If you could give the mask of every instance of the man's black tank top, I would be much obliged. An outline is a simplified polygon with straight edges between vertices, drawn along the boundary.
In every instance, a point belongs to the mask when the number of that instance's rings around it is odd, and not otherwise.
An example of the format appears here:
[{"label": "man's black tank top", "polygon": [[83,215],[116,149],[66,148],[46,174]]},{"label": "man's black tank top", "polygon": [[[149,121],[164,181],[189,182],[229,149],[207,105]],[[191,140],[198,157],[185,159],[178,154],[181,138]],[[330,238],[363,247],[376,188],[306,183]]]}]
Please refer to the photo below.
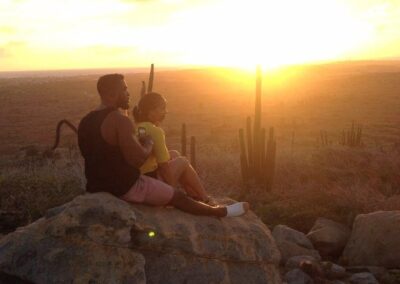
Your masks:
[{"label": "man's black tank top", "polygon": [[80,150],[85,162],[85,175],[87,180],[86,191],[93,193],[96,192],[108,192],[116,196],[120,196],[126,193],[137,180],[140,174],[139,170],[126,162],[119,146],[114,146],[107,143],[103,138],[101,134],[101,126],[104,120],[110,112],[117,110],[114,108],[107,108],[99,111],[93,111],[86,115],[80,122],[78,130],[78,141]]}]

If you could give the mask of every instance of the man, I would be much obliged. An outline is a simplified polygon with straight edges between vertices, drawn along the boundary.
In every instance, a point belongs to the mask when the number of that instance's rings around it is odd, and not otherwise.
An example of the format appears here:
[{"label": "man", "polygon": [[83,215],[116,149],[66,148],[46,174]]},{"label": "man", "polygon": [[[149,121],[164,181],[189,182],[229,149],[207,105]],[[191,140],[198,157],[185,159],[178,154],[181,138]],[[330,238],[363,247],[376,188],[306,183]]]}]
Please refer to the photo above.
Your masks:
[{"label": "man", "polygon": [[151,153],[153,141],[147,135],[139,142],[134,133],[134,126],[131,120],[122,111],[129,109],[129,95],[123,74],[110,74],[100,77],[97,83],[97,89],[100,96],[101,103],[99,107],[85,116],[81,121],[78,130],[78,140],[81,153],[85,160],[85,174],[87,181],[86,191],[91,192],[108,192],[128,202],[160,206],[165,205],[170,205],[189,213],[197,215],[206,215],[222,217],[227,216],[239,216],[247,212],[249,207],[248,203],[240,202],[227,206],[212,206],[193,200],[180,191],[175,189],[163,182],[140,174],[139,169]]}]

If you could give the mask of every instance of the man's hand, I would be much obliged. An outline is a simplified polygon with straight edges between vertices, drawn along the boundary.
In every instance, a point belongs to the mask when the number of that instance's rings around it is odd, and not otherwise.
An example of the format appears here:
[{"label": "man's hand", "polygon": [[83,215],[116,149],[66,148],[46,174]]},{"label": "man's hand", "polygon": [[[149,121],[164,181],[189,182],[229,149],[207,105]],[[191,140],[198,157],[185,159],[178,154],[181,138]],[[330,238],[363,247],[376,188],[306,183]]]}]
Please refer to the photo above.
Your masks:
[{"label": "man's hand", "polygon": [[154,144],[152,140],[146,137],[143,145],[134,134],[134,126],[130,119],[121,115],[118,117],[117,130],[118,144],[126,161],[137,168],[141,167],[151,153],[153,145]]},{"label": "man's hand", "polygon": [[153,141],[151,136],[149,135],[143,135],[139,136],[139,142],[140,142],[142,146],[147,147],[145,146],[152,145],[150,146],[154,145],[154,141]]}]

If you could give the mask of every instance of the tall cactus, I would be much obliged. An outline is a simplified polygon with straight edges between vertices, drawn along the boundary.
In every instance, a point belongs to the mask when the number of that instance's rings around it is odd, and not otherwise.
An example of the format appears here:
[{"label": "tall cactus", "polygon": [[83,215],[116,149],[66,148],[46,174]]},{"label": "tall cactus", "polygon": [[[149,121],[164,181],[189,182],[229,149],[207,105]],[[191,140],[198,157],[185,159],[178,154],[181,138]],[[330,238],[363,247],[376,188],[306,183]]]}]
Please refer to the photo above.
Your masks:
[{"label": "tall cactus", "polygon": [[142,81],[141,89],[140,94],[141,99],[146,93],[153,92],[152,91],[153,87],[154,75],[154,64],[151,64],[150,72],[149,75],[149,79],[147,87],[147,92],[146,91],[146,82],[144,81]]},{"label": "tall cactus", "polygon": [[239,133],[240,151],[240,156],[241,170],[243,183],[247,183],[249,175],[249,165],[247,159],[246,148],[245,144],[244,133],[243,129],[239,129]]},{"label": "tall cactus", "polygon": [[154,77],[154,64],[151,64],[150,72],[149,77],[148,87],[147,92],[149,92],[147,93],[152,92]]},{"label": "tall cactus", "polygon": [[146,85],[145,81],[142,81],[142,83],[140,95],[141,99],[146,93]]},{"label": "tall cactus", "polygon": [[271,191],[272,189],[274,177],[275,170],[276,148],[276,141],[274,135],[274,129],[275,128],[271,127],[269,133],[269,137],[267,145],[267,149],[265,161],[265,186],[267,191]]},{"label": "tall cactus", "polygon": [[261,167],[261,160],[262,160],[260,155],[261,151],[261,91],[262,85],[261,68],[258,64],[256,72],[256,92],[255,107],[254,130],[254,137],[253,141],[254,145],[253,154],[253,165],[254,171],[258,177]]},{"label": "tall cactus", "polygon": [[196,150],[195,152],[196,145],[196,141],[194,136],[191,136],[190,145],[190,158],[191,166],[192,164],[193,168],[196,168]]},{"label": "tall cactus", "polygon": [[184,123],[182,124],[181,135],[181,151],[183,156],[186,156],[186,147],[187,143],[186,136],[186,124]]},{"label": "tall cactus", "polygon": [[[246,117],[246,134],[243,129],[239,129],[240,155],[242,178],[245,184],[251,179],[268,190],[272,190],[273,179],[275,168],[276,144],[273,127],[271,128],[267,145],[266,144],[266,133],[265,129],[261,127],[261,109],[262,75],[260,66],[257,66],[256,79],[256,91],[255,110],[254,123],[252,128],[252,122],[250,117]],[[247,150],[246,147],[246,141],[247,143]]]},{"label": "tall cactus", "polygon": [[247,146],[248,167],[250,171],[251,170],[253,169],[253,156],[254,158],[253,149],[253,142],[252,133],[251,118],[249,117],[247,117],[246,124],[246,128]]}]

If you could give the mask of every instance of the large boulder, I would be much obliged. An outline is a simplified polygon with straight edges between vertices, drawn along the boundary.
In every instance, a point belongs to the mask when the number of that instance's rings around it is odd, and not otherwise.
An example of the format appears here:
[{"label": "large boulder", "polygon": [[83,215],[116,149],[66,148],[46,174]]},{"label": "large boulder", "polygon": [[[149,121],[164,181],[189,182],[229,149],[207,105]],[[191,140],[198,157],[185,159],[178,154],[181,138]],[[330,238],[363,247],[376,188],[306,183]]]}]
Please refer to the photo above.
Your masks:
[{"label": "large boulder", "polygon": [[308,238],[312,243],[315,249],[319,251],[319,252],[322,257],[332,256],[336,257],[340,256],[344,249],[349,238],[351,233],[350,229],[345,226],[341,224],[325,218],[318,218],[310,231],[307,235]]},{"label": "large boulder", "polygon": [[380,211],[372,213],[358,215],[355,220],[350,238],[342,255],[342,260],[350,266],[364,265],[365,266],[382,266],[388,268],[400,268],[400,212],[399,210],[396,211]]},{"label": "large boulder", "polygon": [[240,218],[216,218],[190,215],[173,208],[151,207],[140,205],[131,205],[106,193],[83,195],[66,204],[48,211],[45,217],[0,239],[0,274],[36,283],[229,283],[281,283],[278,267],[280,254],[268,228],[251,212]]},{"label": "large boulder", "polygon": [[311,242],[304,233],[300,232],[289,227],[285,225],[278,225],[274,227],[272,234],[281,253],[282,258],[281,261],[284,266],[290,257],[299,256],[313,256],[317,261],[321,260],[319,253],[314,248]]}]

